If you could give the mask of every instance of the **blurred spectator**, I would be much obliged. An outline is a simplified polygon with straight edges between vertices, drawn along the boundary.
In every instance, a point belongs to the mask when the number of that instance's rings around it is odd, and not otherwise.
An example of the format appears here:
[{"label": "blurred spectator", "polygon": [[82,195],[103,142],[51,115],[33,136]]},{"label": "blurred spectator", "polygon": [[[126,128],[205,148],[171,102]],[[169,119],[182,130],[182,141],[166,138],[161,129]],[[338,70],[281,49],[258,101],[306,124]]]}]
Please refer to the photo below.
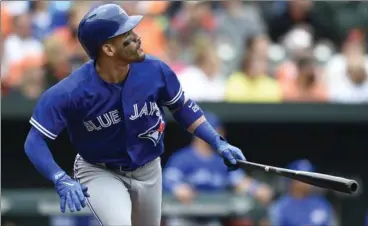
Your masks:
[{"label": "blurred spectator", "polygon": [[51,37],[45,40],[45,52],[46,60],[45,65],[46,81],[48,86],[52,86],[62,79],[69,75],[72,71],[71,59],[63,45],[61,40],[54,37]]},{"label": "blurred spectator", "polygon": [[68,13],[73,3],[73,1],[49,1],[48,4],[48,10],[52,17],[52,20],[50,29],[53,30],[57,28],[65,26],[68,22]]},{"label": "blurred spectator", "polygon": [[46,85],[44,79],[45,74],[43,68],[43,58],[28,57],[24,59],[18,66],[13,73],[13,75],[20,74],[16,77],[17,79],[17,88],[9,91],[8,96],[15,96],[21,98],[19,99],[25,98],[31,100],[37,100],[40,95],[45,91]]},{"label": "blurred spectator", "polygon": [[[28,12],[29,8],[29,2],[27,1],[5,1],[0,3],[3,3],[0,5],[4,6],[2,5],[4,4],[7,9],[8,13],[12,16],[16,16],[24,14]],[[2,12],[2,9],[1,10]]]},{"label": "blurred spectator", "polygon": [[[2,38],[0,48],[4,45],[4,53],[1,58],[1,67],[2,95],[19,85],[25,73],[21,72],[24,59],[39,58],[45,53],[45,68],[47,86],[55,84],[89,59],[77,38],[77,27],[82,16],[95,5],[114,2],[120,3],[129,14],[144,14],[144,19],[135,31],[142,37],[142,48],[148,53],[160,58],[172,67],[186,88],[188,95],[192,93],[193,99],[200,101],[265,102],[298,101],[325,101],[327,96],[331,96],[333,102],[348,103],[360,103],[366,101],[367,85],[368,56],[364,51],[367,47],[364,42],[368,37],[363,34],[368,25],[367,2],[316,2],[301,0],[263,2],[234,0],[221,2],[203,1],[172,2],[168,1],[34,1],[1,1],[1,24]],[[319,78],[306,90],[302,91],[299,86],[320,76],[320,68],[325,68],[321,82]],[[207,47],[195,50],[198,37],[204,37]],[[301,60],[313,52],[316,64]],[[333,49],[342,49],[341,54],[337,54],[330,59]],[[352,30],[345,41],[341,41],[348,31],[355,27],[361,30]],[[270,47],[267,35],[273,42]],[[329,45],[319,45],[321,40]],[[243,40],[249,40],[244,47]],[[238,68],[238,64],[248,66]],[[339,45],[334,48],[333,43]],[[361,63],[365,65],[363,71]],[[313,71],[317,73],[307,73]]]},{"label": "blurred spectator", "polygon": [[[286,179],[288,185],[288,189],[287,193],[279,198],[270,210],[271,226],[297,226],[304,225],[327,226],[336,225],[333,210],[329,202],[324,197],[317,194],[313,191],[313,187],[308,184],[299,181],[288,179]],[[287,168],[294,170],[298,170],[314,172],[314,166],[307,160],[303,159],[301,160],[297,160],[291,163]]]},{"label": "blurred spectator", "polygon": [[49,226],[99,226],[101,225],[95,217],[91,214],[91,216],[65,215],[61,215],[53,216],[50,217],[50,221]]},{"label": "blurred spectator", "polygon": [[209,40],[212,44],[215,40],[216,22],[211,6],[211,2],[207,1],[187,1],[183,3],[180,10],[174,17],[171,21],[170,26],[170,30],[168,31],[168,35],[178,40],[178,42],[182,47],[183,52],[181,52],[180,57],[183,60],[189,63],[192,63],[192,56],[188,49],[192,42],[194,37],[201,36],[206,36],[211,40]]},{"label": "blurred spectator", "polygon": [[8,11],[6,4],[3,2],[1,2],[1,30],[2,38],[6,38],[9,33],[11,33],[12,29],[12,18]]},{"label": "blurred spectator", "polygon": [[187,67],[188,67],[189,64],[184,61],[180,58],[180,55],[182,51],[182,47],[178,41],[178,40],[173,37],[168,37],[167,42],[167,58],[165,61],[171,68],[176,74],[178,74]]},{"label": "blurred spectator", "polygon": [[296,64],[297,68],[297,77],[286,80],[282,83],[283,95],[283,101],[308,102],[323,102],[328,100],[327,92],[326,88],[323,83],[322,83],[313,58],[309,56],[304,56],[297,60]]},{"label": "blurred spectator", "polygon": [[13,32],[5,39],[4,44],[4,53],[2,61],[3,67],[6,71],[2,71],[2,80],[3,80],[10,85],[18,85],[12,81],[6,81],[8,76],[12,77],[12,75],[9,75],[7,70],[8,70],[15,65],[20,63],[24,59],[28,57],[38,57],[43,54],[44,48],[41,42],[32,37],[31,16],[27,13],[26,13],[13,17]]},{"label": "blurred spectator", "polygon": [[324,78],[327,83],[332,102],[333,101],[345,103],[357,103],[368,102],[368,80],[367,76],[368,70],[368,56],[365,52],[365,40],[362,31],[354,29],[350,33],[345,42],[342,49],[342,53],[334,56],[326,65]]},{"label": "blurred spectator", "polygon": [[282,44],[284,48],[286,53],[286,57],[285,61],[281,63],[276,66],[276,71],[275,76],[278,81],[282,84],[284,83],[288,83],[296,78],[298,74],[298,68],[297,70],[296,60],[306,55],[311,54],[313,46],[313,40],[312,36],[310,32],[307,28],[303,27],[295,27],[288,32],[283,39]]},{"label": "blurred spectator", "polygon": [[257,5],[253,3],[240,1],[241,0],[233,0],[231,1],[221,1],[220,4],[221,8],[215,13],[217,26],[216,31],[216,41],[214,45],[219,56],[224,63],[225,68],[224,73],[229,74],[241,63],[241,59],[244,51],[248,50],[243,47],[243,42],[253,36],[262,33],[266,32],[264,21],[259,12]]},{"label": "blurred spectator", "polygon": [[[273,193],[269,187],[245,175],[241,169],[234,171],[228,171],[221,158],[207,143],[198,138],[194,137],[191,145],[180,150],[172,155],[163,172],[163,182],[165,191],[172,193],[181,203],[189,203],[195,200],[196,195],[201,193],[220,192],[224,192],[229,188],[233,191],[239,194],[251,195],[264,205],[267,205],[271,200]],[[169,220],[168,225],[178,226],[183,225],[219,225],[218,219],[204,219],[204,221],[197,221],[194,219],[175,219]],[[209,122],[221,135],[225,136],[225,131],[218,117],[209,112],[205,113],[206,118]]]},{"label": "blurred spectator", "polygon": [[79,67],[84,63],[90,59],[80,44],[78,40],[77,33],[79,23],[82,18],[89,10],[92,7],[91,2],[81,2],[79,1],[74,3],[70,9],[68,16],[68,22],[66,26],[59,27],[44,40],[48,43],[49,39],[54,40],[54,41],[59,43],[59,44],[63,50],[67,55],[72,65],[73,70]]},{"label": "blurred spectator", "polygon": [[286,7],[279,7],[277,11],[272,14],[268,19],[268,28],[269,34],[271,38],[274,42],[279,42],[286,33],[291,30],[294,26],[301,25],[310,27],[313,34],[314,41],[319,41],[325,39],[332,39],[336,37],[334,31],[333,24],[327,23],[323,15],[319,12],[313,10],[313,6],[314,2],[306,0],[292,0],[284,3]]},{"label": "blurred spectator", "polygon": [[[355,28],[359,28],[362,30],[368,31],[368,1],[315,1],[314,4],[315,5],[314,9],[323,15],[323,19],[325,24],[330,24],[330,28],[334,30],[333,36],[330,36],[331,41],[340,49],[340,48],[351,29]],[[366,41],[368,41],[368,37],[366,37]]]},{"label": "blurred spectator", "polygon": [[177,36],[181,41],[183,43],[188,44],[193,36],[204,34],[210,35],[214,32],[216,27],[215,18],[211,9],[211,3],[207,1],[189,1],[184,3],[181,10],[173,19],[172,23],[173,29]]},{"label": "blurred spectator", "polygon": [[0,52],[1,68],[1,78],[5,77],[3,75],[4,71],[7,71],[5,70],[4,69],[5,65],[6,66],[3,62],[4,58],[3,59],[4,53],[4,41],[3,37],[0,37]]},{"label": "blurred spectator", "polygon": [[142,47],[145,52],[161,59],[167,61],[168,57],[166,53],[167,53],[167,42],[165,32],[169,23],[165,17],[160,16],[162,12],[167,6],[168,2],[162,1],[141,1],[136,4],[134,12],[131,14],[143,14],[144,16],[143,20],[140,23],[135,29],[135,32],[141,37],[142,41]]},{"label": "blurred spectator", "polygon": [[33,36],[41,40],[51,31],[52,17],[48,9],[48,2],[46,1],[30,1],[30,11],[32,19]]},{"label": "blurred spectator", "polygon": [[183,70],[178,74],[178,78],[186,95],[196,101],[204,101],[211,102],[222,101],[224,97],[224,85],[225,81],[223,76],[220,74],[220,70],[221,66],[220,61],[210,43],[206,38],[197,38],[193,47],[194,57],[194,65],[190,66]]},{"label": "blurred spectator", "polygon": [[231,75],[230,76],[227,81],[225,93],[225,99],[230,102],[277,102],[281,101],[281,89],[277,81],[272,78],[268,75],[268,58],[267,54],[268,44],[267,36],[259,35],[249,39],[246,44],[248,50],[242,59],[242,63],[239,71]]},{"label": "blurred spectator", "polygon": [[335,102],[348,103],[368,103],[368,66],[365,59],[361,55],[360,57],[352,58],[348,59],[346,72],[345,73],[345,77],[340,80],[335,82],[333,86],[331,86],[329,91],[331,96],[331,101]]},{"label": "blurred spectator", "polygon": [[[1,78],[5,77],[3,75],[4,71],[7,71],[7,69],[5,69],[5,65],[6,66],[3,62],[3,58],[4,46],[3,38],[1,36],[0,39],[0,51],[1,67]],[[7,86],[3,83],[5,82],[1,82],[1,94],[2,96],[6,94],[7,88]]]}]

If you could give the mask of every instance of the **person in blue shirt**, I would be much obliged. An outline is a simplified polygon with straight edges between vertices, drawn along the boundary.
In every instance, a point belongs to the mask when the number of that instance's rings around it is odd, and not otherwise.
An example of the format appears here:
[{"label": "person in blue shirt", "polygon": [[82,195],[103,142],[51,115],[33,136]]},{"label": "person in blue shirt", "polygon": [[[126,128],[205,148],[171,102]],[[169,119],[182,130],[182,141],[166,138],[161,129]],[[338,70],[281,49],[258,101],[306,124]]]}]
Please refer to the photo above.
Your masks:
[{"label": "person in blue shirt", "polygon": [[[145,54],[141,48],[142,40],[134,31],[142,19],[141,15],[129,16],[118,4],[104,4],[95,7],[88,12],[79,23],[77,35],[79,41],[91,60],[83,65],[66,78],[44,92],[38,101],[30,120],[31,127],[25,142],[25,153],[38,171],[45,177],[54,183],[56,191],[60,198],[60,211],[65,212],[67,206],[71,212],[79,211],[87,205],[101,225],[139,225],[159,226],[161,221],[162,185],[162,173],[160,157],[164,151],[165,113],[164,108],[171,112],[172,116],[184,129],[208,143],[224,160],[229,170],[238,169],[237,160],[246,160],[240,149],[229,144],[207,121],[200,107],[184,93],[176,75],[166,63],[155,57]],[[77,151],[74,167],[74,180],[55,162],[47,144],[56,139],[61,132],[66,129],[72,144]]]},{"label": "person in blue shirt", "polygon": [[[270,209],[270,218],[272,226],[311,226],[309,225],[318,226],[336,226],[335,222],[333,209],[329,202],[321,195],[314,192],[311,185],[295,180],[286,179],[288,186],[288,192],[279,198]],[[288,169],[314,172],[314,167],[306,158],[292,162],[288,167]]]},{"label": "person in blue shirt", "polygon": [[[163,179],[164,191],[171,193],[182,203],[189,203],[194,200],[198,193],[225,192],[229,188],[235,192],[251,195],[265,205],[269,203],[273,194],[272,190],[267,185],[262,184],[251,178],[246,176],[243,170],[228,171],[224,164],[221,164],[223,160],[216,153],[211,146],[199,138],[194,137],[190,145],[175,152],[168,161],[163,172]],[[218,219],[209,219],[201,220],[177,218],[171,218],[167,220],[169,225],[195,225],[197,224],[218,225]],[[225,130],[218,117],[214,114],[210,112],[205,112],[206,120],[223,136],[225,136]]]}]

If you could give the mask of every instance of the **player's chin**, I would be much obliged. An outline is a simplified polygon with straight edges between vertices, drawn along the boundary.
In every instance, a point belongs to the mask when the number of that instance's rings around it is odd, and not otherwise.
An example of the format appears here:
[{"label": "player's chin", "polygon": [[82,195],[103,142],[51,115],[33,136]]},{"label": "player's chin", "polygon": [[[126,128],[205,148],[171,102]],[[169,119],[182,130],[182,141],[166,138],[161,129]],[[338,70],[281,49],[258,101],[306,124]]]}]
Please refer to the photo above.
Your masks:
[{"label": "player's chin", "polygon": [[145,58],[145,53],[142,51],[138,51],[136,55],[134,57],[134,61],[139,62],[144,60]]}]

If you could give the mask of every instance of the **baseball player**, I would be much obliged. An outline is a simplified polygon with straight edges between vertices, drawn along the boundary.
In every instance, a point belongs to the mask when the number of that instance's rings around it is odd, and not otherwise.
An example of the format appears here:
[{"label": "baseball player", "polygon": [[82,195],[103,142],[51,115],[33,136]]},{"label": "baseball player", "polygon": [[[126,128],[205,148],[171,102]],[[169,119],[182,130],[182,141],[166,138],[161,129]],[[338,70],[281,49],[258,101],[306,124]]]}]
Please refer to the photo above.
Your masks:
[{"label": "baseball player", "polygon": [[[44,92],[38,101],[30,121],[32,126],[25,142],[25,151],[31,161],[41,174],[53,182],[60,197],[61,212],[65,212],[66,204],[71,212],[80,210],[87,205],[91,211],[102,225],[120,225],[159,226],[161,218],[162,186],[162,171],[160,163],[160,156],[164,150],[163,142],[165,127],[164,107],[168,108],[177,122],[189,132],[210,144],[224,160],[230,170],[236,169],[236,159],[245,159],[240,149],[229,144],[206,120],[200,107],[193,101],[185,96],[174,72],[161,60],[145,54],[141,48],[141,39],[133,30],[143,18],[139,15],[130,16],[116,4],[105,4],[94,8],[83,17],[78,28],[78,39],[91,59],[66,78]],[[54,140],[63,129],[67,129],[71,142],[78,152],[74,165],[74,180],[64,172],[54,160],[48,147],[48,142]]]},{"label": "baseball player", "polygon": [[[299,181],[287,179],[289,189],[287,194],[280,197],[273,206],[270,211],[271,225],[276,226],[298,226],[303,225],[326,226],[336,226],[336,224],[332,208],[327,200],[323,197],[312,192],[312,187],[305,183]],[[292,162],[288,167],[288,169],[314,172],[314,167],[308,160],[303,159]]]},{"label": "baseball player", "polygon": [[[268,204],[272,197],[273,193],[269,187],[245,175],[243,171],[239,169],[234,171],[228,172],[225,165],[221,164],[222,160],[212,149],[209,145],[200,139],[194,138],[190,145],[176,152],[172,155],[163,172],[163,179],[164,191],[171,193],[182,203],[189,203],[193,201],[198,193],[204,193],[223,192],[229,189],[240,194],[247,194],[254,197],[263,204]],[[200,219],[176,218],[169,218],[166,225],[170,226],[191,225],[191,226],[202,225],[222,225],[218,219],[210,217],[201,217]],[[221,135],[225,135],[224,127],[217,116],[209,112],[205,112],[205,116],[207,120]]]}]

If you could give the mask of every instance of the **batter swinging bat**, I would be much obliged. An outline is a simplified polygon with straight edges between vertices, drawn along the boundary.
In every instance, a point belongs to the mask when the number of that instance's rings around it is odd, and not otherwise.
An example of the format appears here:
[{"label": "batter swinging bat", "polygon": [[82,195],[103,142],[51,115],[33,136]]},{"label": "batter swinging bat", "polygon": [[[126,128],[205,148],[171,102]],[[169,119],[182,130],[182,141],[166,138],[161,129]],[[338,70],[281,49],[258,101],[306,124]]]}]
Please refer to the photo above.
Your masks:
[{"label": "batter swinging bat", "polygon": [[311,185],[341,192],[349,194],[352,194],[358,190],[358,184],[355,180],[323,174],[304,171],[291,170],[283,168],[281,168],[265,165],[260,164],[247,161],[237,160],[238,166],[241,168],[259,169],[282,176],[307,183]]}]

